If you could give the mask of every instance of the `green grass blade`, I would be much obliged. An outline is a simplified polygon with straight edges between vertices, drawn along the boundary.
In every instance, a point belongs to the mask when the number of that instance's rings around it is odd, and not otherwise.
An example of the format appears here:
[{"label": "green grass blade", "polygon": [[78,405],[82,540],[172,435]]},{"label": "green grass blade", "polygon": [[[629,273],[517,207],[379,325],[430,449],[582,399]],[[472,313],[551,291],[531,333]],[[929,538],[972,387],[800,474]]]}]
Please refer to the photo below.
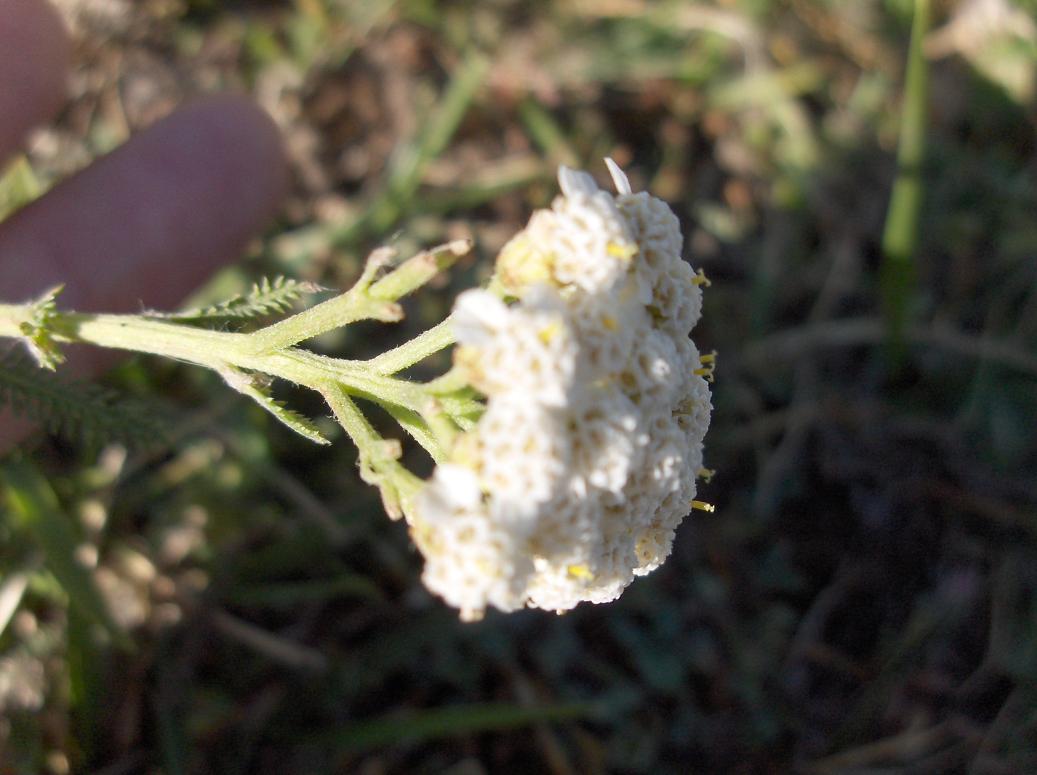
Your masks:
[{"label": "green grass blade", "polygon": [[74,605],[68,610],[67,651],[67,664],[70,702],[75,711],[72,726],[79,755],[87,761],[93,758],[100,733],[105,723],[105,707],[102,700],[104,689],[104,659],[94,632],[94,621],[92,616],[78,606]]},{"label": "green grass blade", "polygon": [[578,167],[580,163],[579,157],[564,130],[547,109],[532,97],[528,97],[519,104],[519,117],[527,133],[541,151],[555,162],[572,167]]},{"label": "green grass blade", "polygon": [[929,0],[915,0],[906,75],[905,100],[901,121],[897,163],[898,169],[890,199],[882,241],[883,258],[880,276],[883,307],[888,333],[888,343],[893,363],[900,361],[904,353],[904,335],[907,323],[908,308],[915,282],[914,259],[918,244],[919,225],[924,189],[922,167],[925,159],[928,89],[927,63],[923,53],[923,43],[929,24]]},{"label": "green grass blade", "polygon": [[43,188],[25,157],[18,157],[5,171],[0,167],[0,221],[4,220],[7,216],[39,197],[43,193]]},{"label": "green grass blade", "polygon": [[128,648],[129,640],[113,619],[90,574],[74,557],[78,542],[72,522],[61,509],[56,495],[48,482],[34,466],[24,461],[10,461],[0,471],[0,478],[5,490],[4,499],[8,510],[16,524],[31,533],[42,549],[45,557],[45,566],[54,576],[67,594],[71,607],[92,623],[102,626],[116,643]]},{"label": "green grass blade", "polygon": [[157,753],[162,765],[161,771],[166,775],[182,775],[187,771],[188,739],[181,717],[180,696],[183,687],[177,674],[174,651],[169,639],[164,639],[158,646],[156,663],[154,668],[157,679],[157,687],[151,698],[151,703],[156,727],[157,745]]},{"label": "green grass blade", "polygon": [[400,217],[410,204],[418,188],[426,166],[446,149],[475,97],[490,68],[490,60],[482,53],[472,50],[457,70],[428,121],[424,131],[416,141],[400,149],[393,161],[385,189],[371,204],[364,216],[346,225],[333,236],[333,242],[338,245],[349,243],[361,229],[368,228],[375,234],[384,234]]},{"label": "green grass blade", "polygon": [[446,88],[438,107],[432,116],[417,145],[417,155],[413,165],[404,164],[394,168],[389,181],[389,189],[399,194],[410,195],[417,189],[426,164],[440,155],[446,149],[475,97],[476,93],[489,71],[490,61],[485,55],[473,49],[468,54]]}]

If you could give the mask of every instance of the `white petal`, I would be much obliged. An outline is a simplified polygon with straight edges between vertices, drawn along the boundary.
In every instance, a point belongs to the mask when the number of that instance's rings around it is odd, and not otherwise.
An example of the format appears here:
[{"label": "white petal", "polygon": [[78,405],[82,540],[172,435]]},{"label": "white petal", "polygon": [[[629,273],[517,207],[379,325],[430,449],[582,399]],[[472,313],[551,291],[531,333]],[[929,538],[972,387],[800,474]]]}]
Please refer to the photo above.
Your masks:
[{"label": "white petal", "polygon": [[592,176],[586,172],[573,170],[563,165],[559,167],[558,179],[560,187],[566,197],[574,196],[577,193],[592,195],[599,190]]},{"label": "white petal", "polygon": [[606,157],[605,161],[619,195],[628,195],[633,193],[627,176],[613,159]]},{"label": "white petal", "polygon": [[493,294],[478,288],[462,292],[455,301],[451,322],[457,340],[464,344],[480,345],[486,344],[493,334],[507,325],[509,312],[507,306]]},{"label": "white petal", "polygon": [[445,463],[436,468],[433,480],[435,486],[444,497],[456,508],[468,510],[475,510],[480,505],[481,495],[478,479],[473,471],[460,465]]},{"label": "white petal", "polygon": [[522,299],[522,308],[533,311],[564,315],[567,308],[556,288],[544,283],[535,283],[528,288]]}]

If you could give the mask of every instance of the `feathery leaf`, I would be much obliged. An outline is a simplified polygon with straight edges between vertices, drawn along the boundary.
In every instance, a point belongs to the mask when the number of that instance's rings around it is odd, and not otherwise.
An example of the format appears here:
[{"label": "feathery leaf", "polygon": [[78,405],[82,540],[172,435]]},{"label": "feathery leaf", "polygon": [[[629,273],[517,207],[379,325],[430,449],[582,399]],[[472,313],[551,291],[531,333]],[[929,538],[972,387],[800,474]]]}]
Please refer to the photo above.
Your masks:
[{"label": "feathery leaf", "polygon": [[278,276],[272,280],[265,278],[254,284],[248,294],[239,294],[215,305],[172,313],[148,311],[144,314],[149,317],[188,323],[231,320],[245,320],[283,312],[290,308],[291,304],[303,295],[317,293],[325,289],[315,283]]},{"label": "feathery leaf", "polygon": [[239,392],[251,398],[264,409],[289,428],[313,442],[324,445],[331,443],[320,431],[312,421],[299,413],[286,407],[282,402],[275,399],[267,392],[268,387],[262,383],[257,375],[248,374],[236,369],[228,369],[221,373],[227,384]]},{"label": "feathery leaf", "polygon": [[152,403],[124,399],[117,392],[93,383],[67,379],[41,369],[16,349],[0,358],[0,406],[9,407],[14,413],[38,423],[52,433],[90,443],[122,442],[135,447],[151,446],[164,437],[161,415]]}]

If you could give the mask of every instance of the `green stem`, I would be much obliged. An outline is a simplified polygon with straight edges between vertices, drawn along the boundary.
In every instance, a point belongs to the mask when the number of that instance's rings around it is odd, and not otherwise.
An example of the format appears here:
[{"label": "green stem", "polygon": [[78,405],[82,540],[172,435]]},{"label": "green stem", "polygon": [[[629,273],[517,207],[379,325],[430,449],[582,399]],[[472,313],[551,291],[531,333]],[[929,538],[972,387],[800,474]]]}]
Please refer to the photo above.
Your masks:
[{"label": "green stem", "polygon": [[326,332],[359,320],[373,318],[393,323],[403,317],[402,309],[389,298],[374,299],[368,292],[378,271],[390,263],[394,255],[391,249],[384,248],[375,251],[368,257],[361,276],[350,290],[334,298],[252,333],[248,341],[255,353],[266,353],[287,348]]},{"label": "green stem", "polygon": [[464,369],[455,365],[454,367],[439,377],[425,384],[428,393],[438,396],[447,395],[464,390],[468,385],[468,377]]},{"label": "green stem", "polygon": [[387,248],[376,250],[368,259],[361,277],[348,292],[250,334],[248,343],[255,353],[267,353],[287,348],[324,333],[363,319],[373,319],[385,322],[397,322],[403,318],[403,311],[397,300],[421,287],[471,249],[471,241],[461,239],[417,254],[378,280],[374,279],[380,270],[390,264],[395,256],[395,251]]},{"label": "green stem", "polygon": [[337,384],[329,383],[318,387],[337,419],[358,448],[362,479],[379,487],[387,514],[394,520],[410,512],[414,497],[423,485],[422,481],[399,463],[399,445],[382,438],[348,395]]},{"label": "green stem", "polygon": [[443,270],[450,267],[462,256],[471,250],[472,244],[470,240],[459,239],[419,253],[412,257],[369,287],[368,296],[376,300],[397,300],[409,294],[426,283]]},{"label": "green stem", "polygon": [[290,317],[249,334],[249,344],[255,353],[266,353],[286,348],[324,333],[360,320],[373,319],[385,322],[396,322],[402,319],[403,313],[399,305],[391,301],[377,300],[367,297],[365,291],[354,289],[346,293],[316,305]]},{"label": "green stem", "polygon": [[[397,519],[407,512],[422,482],[399,463],[400,444],[380,436],[352,400],[352,396],[364,397],[380,404],[439,461],[457,432],[449,411],[468,412],[464,400],[446,401],[429,395],[422,386],[375,372],[364,364],[336,359],[290,347],[266,353],[256,350],[252,334],[215,331],[130,315],[93,315],[73,313],[55,313],[50,323],[56,338],[64,342],[77,342],[162,356],[213,369],[242,391],[249,392],[246,372],[259,372],[311,388],[322,395],[359,450],[362,477],[380,488],[387,513]],[[31,312],[31,305],[0,305],[0,336],[22,337],[22,324]]]},{"label": "green stem", "polygon": [[322,356],[305,350],[290,348],[268,353],[257,352],[249,338],[254,335],[210,330],[127,315],[93,315],[72,313],[56,315],[54,328],[65,340],[158,355],[206,367],[222,373],[228,366],[262,373],[313,389],[330,381],[338,382],[352,394],[381,402],[387,402],[420,412],[427,406],[428,397],[422,386],[375,373],[361,363]]},{"label": "green stem", "polygon": [[442,153],[451,140],[490,69],[490,60],[478,51],[471,50],[459,66],[424,126],[423,133],[415,144],[405,146],[395,153],[385,193],[371,208],[369,224],[375,233],[383,233],[396,222],[414,197],[427,164]]},{"label": "green stem", "polygon": [[381,489],[388,512],[398,516],[404,512],[421,482],[399,465],[400,443],[380,438],[351,399],[361,397],[379,404],[439,462],[444,459],[461,428],[468,428],[484,407],[464,391],[433,395],[425,386],[390,376],[451,344],[455,340],[448,320],[406,344],[367,363],[327,357],[293,346],[300,342],[359,319],[399,320],[403,313],[396,300],[418,288],[471,249],[469,240],[456,240],[410,258],[376,281],[378,275],[396,256],[391,249],[376,250],[367,261],[360,278],[349,292],[250,334],[212,330],[146,316],[59,312],[53,303],[59,288],[23,305],[0,305],[0,335],[20,339],[36,352],[41,365],[51,367],[62,359],[57,344],[82,343],[155,355],[209,368],[221,375],[231,387],[250,397],[290,428],[315,442],[328,443],[315,424],[275,401],[260,375],[282,379],[320,392],[360,450],[362,474]]},{"label": "green stem", "polygon": [[452,345],[455,340],[450,319],[448,318],[406,343],[364,362],[365,366],[374,373],[386,375],[394,374]]},{"label": "green stem", "polygon": [[[51,324],[59,341],[85,343],[161,356],[209,368],[222,375],[233,386],[277,413],[252,384],[248,375],[258,373],[282,379],[327,394],[331,385],[353,397],[364,398],[380,405],[439,462],[444,459],[460,427],[467,427],[482,408],[479,402],[461,394],[433,396],[423,385],[393,377],[365,363],[338,359],[291,347],[264,353],[252,343],[255,335],[217,331],[130,315],[99,315],[56,313]],[[413,359],[418,351],[433,352],[450,343],[449,326],[439,325],[434,336],[425,338],[415,346],[398,348],[395,363],[401,366],[414,362],[402,356],[408,352]],[[0,336],[20,336],[21,323],[27,314],[25,306],[0,305]],[[322,438],[313,428],[310,433],[297,422],[288,422],[293,429],[316,441]]]},{"label": "green stem", "polygon": [[[431,396],[424,386],[388,375],[389,362],[363,362],[332,358],[292,347],[265,353],[252,344],[252,334],[217,331],[130,315],[55,313],[52,324],[55,338],[63,342],[84,343],[165,357],[209,368],[223,375],[233,369],[264,374],[315,390],[328,383],[338,383],[353,396],[368,399],[386,408],[400,407],[422,415],[433,429],[443,426],[438,417],[441,412],[454,421],[480,413],[481,403],[461,395]],[[402,368],[417,360],[421,352],[432,353],[452,342],[445,322],[431,330],[435,334],[426,338],[420,337],[394,351],[393,363]],[[22,338],[20,325],[26,316],[27,305],[0,305],[0,337]]]},{"label": "green stem", "polygon": [[927,64],[923,52],[923,41],[929,25],[929,0],[915,0],[897,159],[898,171],[890,199],[882,241],[883,260],[880,277],[884,313],[887,325],[890,350],[894,362],[901,360],[904,352],[904,333],[907,323],[907,309],[915,279],[914,259],[919,241],[919,226],[923,195],[922,166],[925,160],[928,84]]}]

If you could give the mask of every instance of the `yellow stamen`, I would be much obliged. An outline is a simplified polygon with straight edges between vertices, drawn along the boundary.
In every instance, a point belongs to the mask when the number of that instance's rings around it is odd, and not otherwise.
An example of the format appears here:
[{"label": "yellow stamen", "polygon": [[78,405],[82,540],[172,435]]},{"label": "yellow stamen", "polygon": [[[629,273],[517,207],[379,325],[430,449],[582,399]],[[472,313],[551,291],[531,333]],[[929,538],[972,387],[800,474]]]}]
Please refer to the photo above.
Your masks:
[{"label": "yellow stamen", "polygon": [[567,567],[567,573],[575,578],[587,580],[591,580],[594,578],[593,574],[586,565],[578,564],[580,565],[571,565]]},{"label": "yellow stamen", "polygon": [[544,344],[548,344],[556,338],[560,332],[562,327],[560,323],[556,321],[549,324],[543,328],[538,333],[538,337]]},{"label": "yellow stamen", "polygon": [[711,287],[711,282],[706,276],[703,270],[699,268],[691,282],[696,286]]},{"label": "yellow stamen", "polygon": [[712,479],[716,472],[714,469],[700,468],[697,473],[698,478],[702,479],[705,483],[709,483]]},{"label": "yellow stamen", "polygon": [[606,247],[606,251],[608,255],[627,261],[637,255],[639,247],[635,244],[622,244],[609,242]]},{"label": "yellow stamen", "polygon": [[697,500],[693,500],[691,503],[691,508],[700,510],[711,513],[715,511],[715,506],[707,502]]},{"label": "yellow stamen", "polygon": [[703,368],[695,369],[693,373],[704,378],[711,383],[714,381],[714,374],[716,363],[716,358],[717,354],[714,350],[712,353],[700,356],[699,360]]},{"label": "yellow stamen", "polygon": [[610,331],[617,331],[619,328],[619,324],[617,320],[613,317],[609,315],[602,316],[602,324],[604,328]]}]

